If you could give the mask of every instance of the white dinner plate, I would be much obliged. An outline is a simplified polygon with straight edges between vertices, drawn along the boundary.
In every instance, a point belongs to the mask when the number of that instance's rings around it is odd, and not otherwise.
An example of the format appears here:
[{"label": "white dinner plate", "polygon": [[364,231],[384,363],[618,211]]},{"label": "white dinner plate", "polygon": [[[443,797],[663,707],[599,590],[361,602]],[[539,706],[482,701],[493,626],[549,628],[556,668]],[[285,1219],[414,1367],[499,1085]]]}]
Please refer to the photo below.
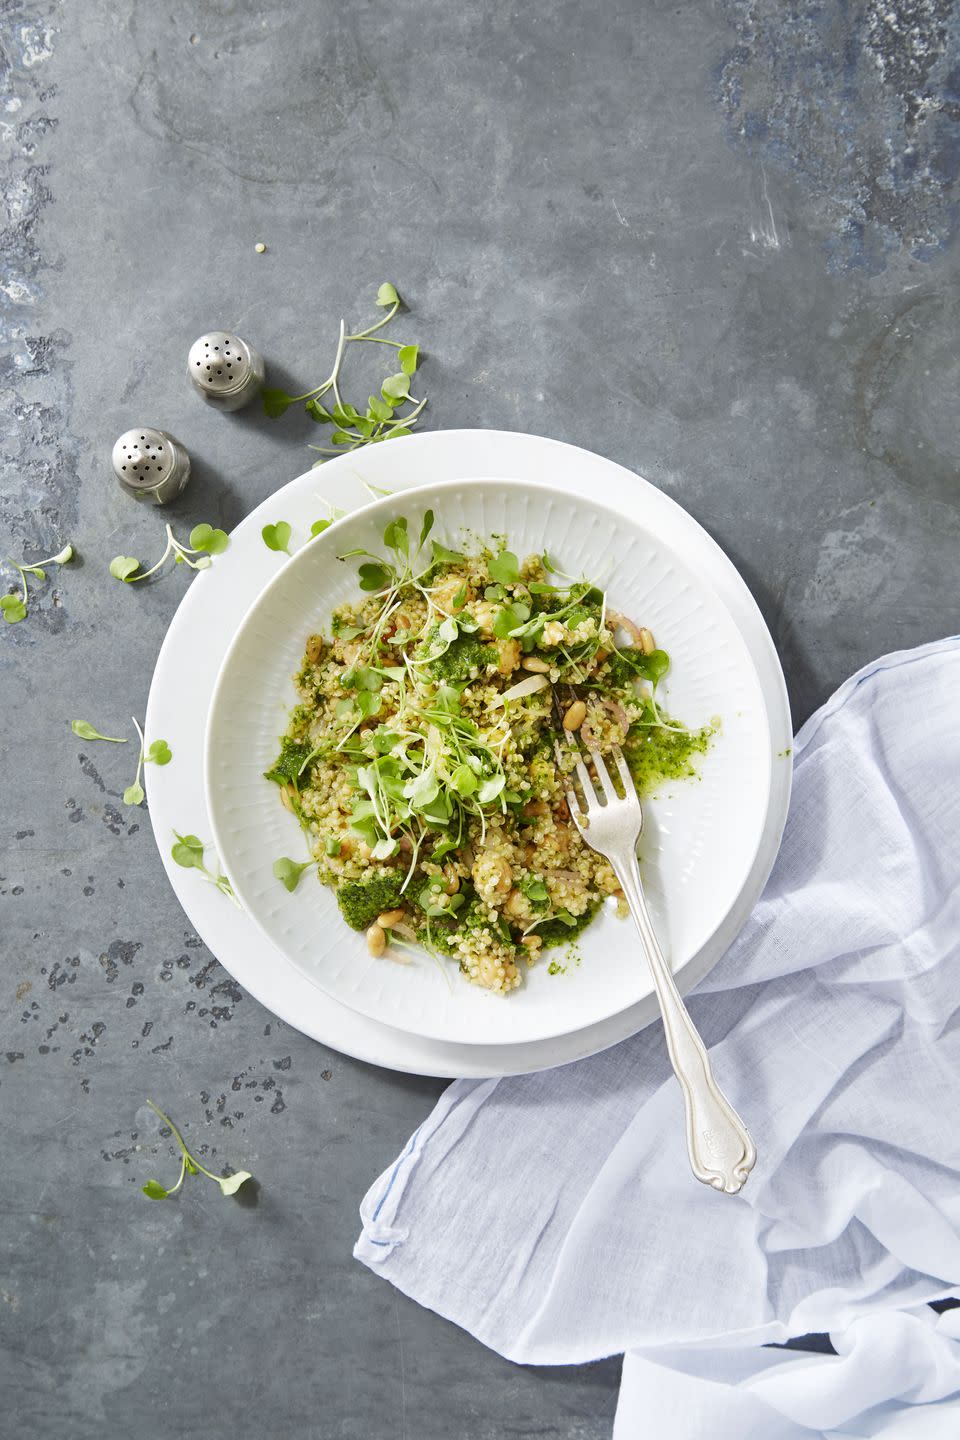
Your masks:
[{"label": "white dinner plate", "polygon": [[616,1043],[649,1023],[657,1012],[651,998],[609,1019],[549,1040],[517,1045],[465,1046],[420,1036],[378,1022],[331,998],[267,941],[252,919],[191,870],[179,869],[170,857],[174,829],[211,838],[203,791],[204,724],[215,678],[241,617],[283,561],[259,538],[262,525],[282,519],[292,524],[294,547],[306,543],[312,521],[328,516],[330,505],[350,510],[370,501],[368,485],[400,491],[457,477],[469,468],[488,476],[546,478],[563,490],[600,499],[634,518],[656,517],[661,534],[719,595],[743,635],[761,680],[775,759],[761,847],[736,904],[714,938],[685,968],[681,985],[686,990],[710,970],[742,926],[760,894],[779,847],[790,794],[790,716],[781,668],[759,610],[734,566],[698,523],[671,499],[632,472],[591,452],[544,438],[505,432],[475,430],[434,432],[344,456],[296,478],[257,507],[233,532],[229,549],[192,582],[170,626],[158,659],[147,710],[147,736],[165,736],[175,751],[173,764],[152,770],[147,779],[151,820],[167,875],[195,930],[247,992],[287,1023],[332,1048],[388,1068],[441,1076],[513,1074],[567,1063]]},{"label": "white dinner plate", "polygon": [[339,562],[342,552],[383,553],[383,527],[402,514],[412,536],[418,535],[427,510],[435,514],[434,536],[456,550],[502,535],[520,557],[546,550],[561,571],[605,586],[610,607],[649,627],[673,661],[659,698],[669,713],[698,728],[719,717],[717,733],[698,765],[700,778],[663,784],[645,804],[640,866],[662,944],[677,975],[710,941],[739,897],[760,846],[767,809],[772,756],[766,710],[757,672],[742,635],[717,594],[659,534],[656,516],[645,522],[570,493],[520,480],[467,478],[384,498],[344,518],[297,552],[269,582],[242,620],[220,671],[207,720],[206,797],[215,846],[237,897],[268,938],[300,971],[333,998],[379,1022],[433,1038],[471,1045],[525,1044],[594,1025],[643,1001],[653,990],[633,926],[606,908],[575,942],[546,953],[563,967],[559,977],[543,958],[525,974],[523,986],[503,997],[464,981],[454,962],[402,951],[403,965],[369,955],[364,937],[345,926],[332,890],[306,875],[292,894],[273,876],[278,857],[310,858],[298,821],[280,805],[276,786],[265,779],[297,695],[293,682],[309,633],[326,630],[336,606],[361,600],[356,561]]}]

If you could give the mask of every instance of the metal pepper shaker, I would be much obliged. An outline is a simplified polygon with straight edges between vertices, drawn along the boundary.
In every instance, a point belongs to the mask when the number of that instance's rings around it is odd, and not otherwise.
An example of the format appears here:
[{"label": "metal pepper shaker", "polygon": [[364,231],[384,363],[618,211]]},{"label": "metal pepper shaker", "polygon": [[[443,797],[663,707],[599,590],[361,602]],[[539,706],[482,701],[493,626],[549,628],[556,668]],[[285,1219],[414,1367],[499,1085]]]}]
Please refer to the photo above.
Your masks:
[{"label": "metal pepper shaker", "polygon": [[239,336],[216,331],[201,336],[191,347],[188,358],[188,372],[193,385],[207,403],[223,412],[232,412],[247,404],[261,389],[265,373],[264,361],[258,352]]},{"label": "metal pepper shaker", "polygon": [[152,427],[143,426],[131,429],[117,439],[112,450],[112,464],[115,477],[123,489],[137,498],[160,506],[168,503],[181,493],[190,478],[190,457],[184,446],[168,433]]}]

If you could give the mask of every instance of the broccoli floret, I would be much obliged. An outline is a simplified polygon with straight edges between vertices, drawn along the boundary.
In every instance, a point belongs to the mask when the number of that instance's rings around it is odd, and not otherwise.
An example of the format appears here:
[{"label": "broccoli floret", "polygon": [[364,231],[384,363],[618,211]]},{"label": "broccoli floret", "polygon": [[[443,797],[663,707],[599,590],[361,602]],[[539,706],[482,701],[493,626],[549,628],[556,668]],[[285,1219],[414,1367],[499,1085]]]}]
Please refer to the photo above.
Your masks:
[{"label": "broccoli floret", "polygon": [[337,899],[346,923],[356,930],[366,930],[382,912],[396,907],[400,899],[403,875],[396,871],[383,871],[373,874],[366,880],[343,883],[337,890]]},{"label": "broccoli floret", "polygon": [[300,778],[301,768],[314,751],[309,743],[295,741],[285,736],[281,742],[280,754],[269,771],[264,772],[265,778],[279,785],[285,785],[292,782],[299,787],[301,780],[306,778],[306,774]]}]

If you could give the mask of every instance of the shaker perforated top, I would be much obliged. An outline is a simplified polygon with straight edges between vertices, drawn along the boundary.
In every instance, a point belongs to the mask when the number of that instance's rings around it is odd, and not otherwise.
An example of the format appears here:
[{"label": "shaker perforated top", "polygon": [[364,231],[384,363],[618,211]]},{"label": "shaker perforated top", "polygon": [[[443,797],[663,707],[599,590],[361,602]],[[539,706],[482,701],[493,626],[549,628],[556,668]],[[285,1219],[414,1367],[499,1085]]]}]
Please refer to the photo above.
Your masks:
[{"label": "shaker perforated top", "polygon": [[214,331],[201,336],[191,347],[188,358],[188,372],[196,389],[208,403],[222,410],[235,410],[247,403],[260,389],[264,376],[263,360],[241,337],[220,331]]}]

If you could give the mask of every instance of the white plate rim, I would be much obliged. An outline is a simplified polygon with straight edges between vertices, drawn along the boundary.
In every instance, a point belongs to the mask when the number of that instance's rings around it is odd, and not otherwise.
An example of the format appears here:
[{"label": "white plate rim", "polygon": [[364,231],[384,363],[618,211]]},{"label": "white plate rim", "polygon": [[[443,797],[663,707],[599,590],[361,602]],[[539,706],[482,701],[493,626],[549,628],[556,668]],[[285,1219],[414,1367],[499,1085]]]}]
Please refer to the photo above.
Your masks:
[{"label": "white plate rim", "polygon": [[[215,680],[205,720],[204,751],[204,797],[214,843],[237,897],[250,915],[266,942],[277,947],[288,962],[310,977],[308,968],[285,950],[271,935],[269,919],[260,916],[248,893],[243,874],[231,864],[229,835],[225,829],[215,783],[212,778],[219,739],[214,727],[214,718],[231,684],[231,671],[248,642],[248,632],[256,632],[263,611],[269,608],[272,596],[290,587],[293,572],[303,569],[307,552],[321,548],[332,557],[344,542],[339,540],[338,533],[358,512],[353,512],[335,521],[324,533],[299,546],[269,579],[239,619]],[[465,475],[449,480],[416,487],[404,492],[404,505],[423,505],[423,494],[430,494],[430,503],[440,515],[452,502],[467,487],[500,486],[526,497],[532,492],[540,492],[545,503],[553,496],[567,496],[570,492],[544,482],[502,477],[491,481],[487,476]],[[479,1020],[476,1015],[462,1016],[460,1006],[454,1016],[434,1016],[431,1028],[415,1029],[415,1033],[434,1039],[445,1039],[443,1032],[451,1018],[460,1024],[461,1033],[450,1037],[452,1043],[474,1046],[492,1043],[515,1045],[555,1039],[561,1034],[586,1028],[582,1017],[574,1018],[572,994],[567,1001],[568,1016],[546,1034],[532,1035],[520,1039],[506,1034],[496,1042],[468,1037],[469,1028]],[[689,987],[686,970],[710,944],[746,883],[763,840],[763,824],[758,826],[752,850],[744,860],[743,874],[737,878],[732,900],[714,928],[683,964],[674,966],[674,975],[681,990]],[[756,761],[756,783],[761,811],[766,815],[773,764],[773,748],[767,748],[762,774]],[[379,518],[380,525],[396,511],[397,496],[382,496],[363,508]],[[710,598],[710,607],[717,615],[721,612],[742,641],[735,621],[714,590],[697,576],[696,583]],[[600,512],[615,525],[627,519],[621,509],[609,505],[601,498],[589,497],[590,512]],[[380,1019],[363,1004],[350,1005],[350,999],[336,994],[336,986],[329,987],[321,975],[311,981],[329,995],[374,1020]],[[622,1010],[646,1003],[654,1005],[651,983],[646,994],[605,1015],[595,1016],[588,1023],[602,1023]],[[667,545],[662,547],[678,567],[689,570],[686,558]],[[441,1004],[457,993],[459,982],[455,976],[445,992],[440,992]],[[756,675],[763,721],[769,725],[762,688]],[[745,646],[751,670],[756,674],[753,657]],[[541,1022],[547,1012],[537,1008],[536,1020]],[[650,533],[649,528],[633,520],[639,530]],[[404,985],[409,985],[409,972],[400,977]],[[414,1029],[409,1022],[394,1028]],[[636,973],[646,978],[643,970]]]},{"label": "white plate rim", "polygon": [[[239,570],[251,596],[263,586],[254,573],[267,554],[258,535],[263,524],[281,515],[306,526],[320,514],[320,493],[349,494],[364,504],[364,484],[389,482],[395,491],[464,474],[466,468],[485,475],[552,474],[559,487],[585,495],[616,492],[616,505],[660,507],[683,530],[708,578],[732,612],[758,665],[774,749],[788,756],[793,738],[786,686],[773,641],[745,581],[714,539],[676,501],[624,466],[566,442],[520,432],[470,429],[430,432],[404,440],[402,447],[370,447],[299,475],[256,507],[233,531],[230,550],[193,581],[174,616],[159,653],[147,709],[147,728],[152,735],[175,733],[182,704],[181,672],[192,663],[201,717],[206,713],[205,674],[217,670],[229,633],[214,660],[202,664],[213,640],[205,634],[206,647],[196,641],[205,606],[216,605],[216,567],[226,561]],[[407,1034],[363,1017],[325,996],[263,941],[253,922],[190,871],[177,868],[169,853],[173,826],[208,835],[210,825],[198,799],[201,750],[192,764],[170,765],[147,776],[151,822],[167,875],[191,923],[210,950],[249,993],[282,1020],[325,1045],[363,1061],[411,1073],[451,1077],[517,1074],[571,1062],[623,1040],[653,1019],[643,1004],[600,1024],[556,1038],[517,1046],[460,1047]],[[689,965],[684,980],[695,985],[732,942],[759,897],[778,851],[790,796],[792,765],[774,766],[764,838],[747,885],[700,966]],[[558,477],[572,469],[580,483]]]}]

